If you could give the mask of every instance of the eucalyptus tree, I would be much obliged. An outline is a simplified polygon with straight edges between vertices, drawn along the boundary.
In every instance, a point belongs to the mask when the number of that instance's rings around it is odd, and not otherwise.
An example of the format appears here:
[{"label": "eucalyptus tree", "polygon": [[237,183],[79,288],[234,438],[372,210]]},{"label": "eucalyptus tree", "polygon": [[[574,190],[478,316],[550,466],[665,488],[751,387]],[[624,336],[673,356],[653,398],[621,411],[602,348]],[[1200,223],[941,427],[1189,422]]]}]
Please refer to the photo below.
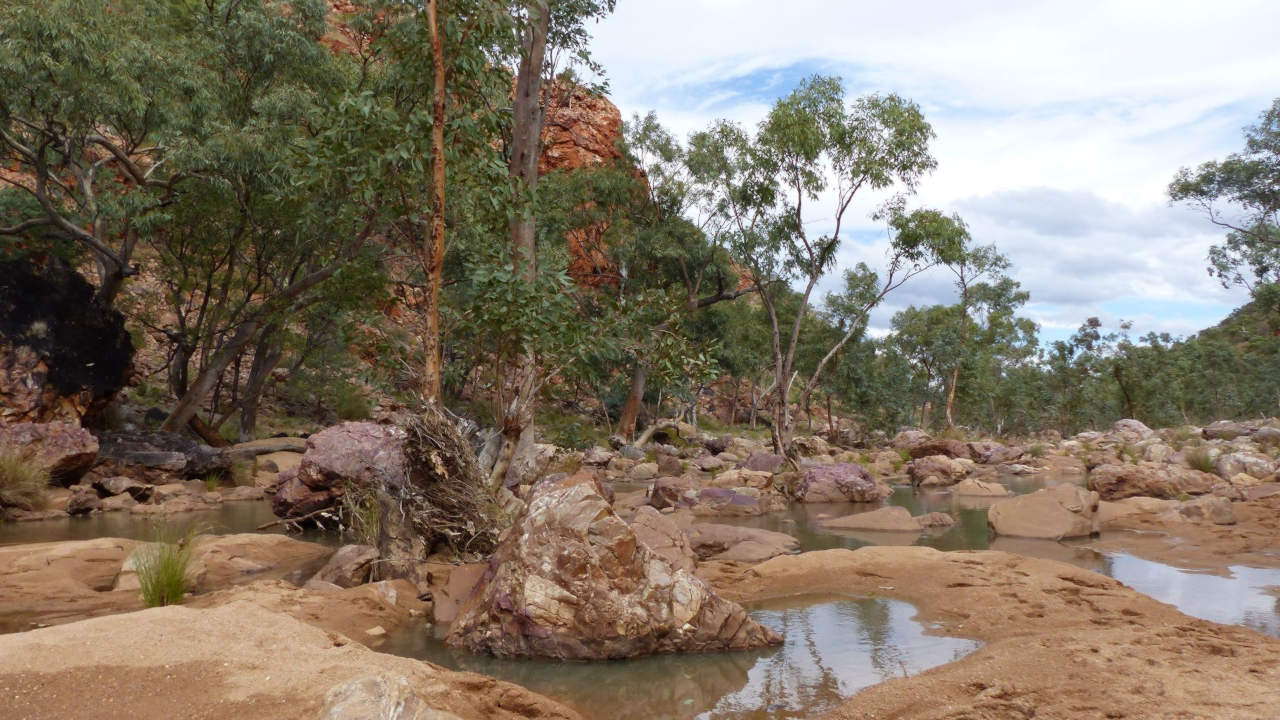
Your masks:
[{"label": "eucalyptus tree", "polygon": [[[975,284],[983,282],[984,278],[998,276],[1010,267],[1008,259],[998,253],[994,245],[971,248],[964,248],[962,252],[944,264],[955,275],[955,284],[959,294],[959,305],[958,309],[959,325],[957,336],[958,347],[957,358],[965,357],[970,316],[971,294]],[[957,359],[952,370],[945,403],[945,419],[947,429],[954,426],[953,412],[961,370],[961,361]],[[964,239],[968,238],[967,229],[957,220],[957,225]]]},{"label": "eucalyptus tree", "polygon": [[[77,259],[87,256],[97,271],[97,299],[113,304],[126,278],[137,274],[135,257],[142,225],[164,208],[198,168],[180,168],[175,160],[188,144],[211,131],[209,112],[218,78],[203,62],[203,38],[187,33],[189,16],[164,0],[144,0],[120,4],[71,0],[53,0],[35,3],[4,3],[0,8],[0,191],[0,234],[12,247],[59,252]],[[298,20],[304,25],[314,19],[309,3],[302,3]]]},{"label": "eucalyptus tree", "polygon": [[[729,220],[729,249],[766,307],[772,331],[775,406],[772,432],[776,451],[792,453],[793,420],[789,403],[799,336],[816,285],[835,262],[849,209],[860,190],[883,190],[897,186],[911,192],[921,176],[936,166],[927,146],[934,133],[916,105],[895,95],[869,95],[847,103],[843,86],[838,78],[816,76],[803,81],[791,94],[777,101],[753,137],[734,124],[721,121],[693,138],[692,145],[706,148],[706,158],[699,168],[699,180],[710,188],[718,208]],[[800,283],[800,300],[794,318],[780,318],[774,299],[777,287],[793,281]],[[898,222],[909,226],[904,239],[913,240],[921,218],[898,213]],[[815,236],[809,228],[819,212],[831,232]],[[815,211],[813,206],[823,198],[832,205]]]},{"label": "eucalyptus tree", "polygon": [[1258,123],[1244,130],[1244,150],[1228,156],[1225,160],[1207,162],[1194,169],[1182,168],[1168,187],[1171,201],[1184,203],[1202,210],[1210,222],[1227,232],[1225,241],[1210,250],[1210,272],[1226,285],[1243,285],[1253,292],[1273,289],[1273,284],[1280,280],[1280,97],[1261,115]]}]

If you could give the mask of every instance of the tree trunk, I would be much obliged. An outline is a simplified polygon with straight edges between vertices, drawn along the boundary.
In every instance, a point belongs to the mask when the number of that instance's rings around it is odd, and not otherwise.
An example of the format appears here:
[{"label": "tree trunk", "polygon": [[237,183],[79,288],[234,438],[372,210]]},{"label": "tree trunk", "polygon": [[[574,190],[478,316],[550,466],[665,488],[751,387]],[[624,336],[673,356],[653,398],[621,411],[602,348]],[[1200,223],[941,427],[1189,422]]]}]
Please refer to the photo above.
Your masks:
[{"label": "tree trunk", "polygon": [[431,144],[432,152],[432,187],[431,228],[428,243],[423,249],[421,260],[426,278],[423,339],[424,362],[422,394],[426,404],[439,403],[441,391],[441,352],[439,294],[442,281],[445,250],[445,210],[446,170],[444,132],[446,117],[446,82],[443,43],[439,29],[439,0],[427,0],[426,9],[428,18],[434,75],[433,79]]},{"label": "tree trunk", "polygon": [[240,326],[236,333],[219,351],[214,354],[177,403],[173,411],[162,426],[163,431],[177,432],[186,426],[196,414],[201,403],[217,383],[222,374],[243,348],[254,339],[260,324],[259,320],[249,320]]},{"label": "tree trunk", "polygon": [[618,429],[618,434],[629,441],[634,438],[636,422],[642,402],[647,376],[647,370],[641,359],[636,357],[630,390],[620,414]]},{"label": "tree trunk", "polygon": [[962,364],[967,337],[967,285],[962,291],[961,313],[959,347],[959,354],[952,375],[950,386],[948,390],[945,406],[946,427],[950,429],[954,426],[953,417],[953,411],[960,368]]},{"label": "tree trunk", "polygon": [[259,339],[242,395],[239,440],[245,442],[252,440],[256,430],[256,424],[261,398],[270,374],[278,364],[282,353],[282,347],[277,336],[281,328],[277,322],[265,327]]},{"label": "tree trunk", "polygon": [[[541,92],[542,76],[550,18],[547,0],[533,0],[529,5],[529,16],[522,40],[522,55],[517,77],[513,108],[512,152],[509,169],[513,189],[516,211],[509,225],[513,270],[520,279],[532,286],[537,279],[535,221],[530,199],[537,186],[543,114]],[[512,396],[503,412],[502,429],[504,445],[489,481],[495,491],[500,488],[520,436],[532,423],[534,411],[533,392],[536,384],[537,360],[527,346],[516,358]]]}]

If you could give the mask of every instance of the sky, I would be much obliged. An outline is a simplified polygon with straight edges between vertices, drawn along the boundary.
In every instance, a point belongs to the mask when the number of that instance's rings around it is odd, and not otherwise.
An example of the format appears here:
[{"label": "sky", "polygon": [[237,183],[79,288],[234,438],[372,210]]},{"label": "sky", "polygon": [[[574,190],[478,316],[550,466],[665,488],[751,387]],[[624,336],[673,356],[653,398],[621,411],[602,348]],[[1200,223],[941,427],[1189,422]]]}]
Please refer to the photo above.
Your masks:
[{"label": "sky", "polygon": [[[1280,93],[1280,2],[1231,0],[1209,2],[918,0],[881,3],[834,0],[619,0],[616,12],[593,28],[592,53],[605,70],[611,98],[626,117],[651,111],[680,138],[722,117],[754,128],[774,101],[812,73],[841,76],[849,98],[872,92],[894,92],[918,102],[937,134],[931,148],[939,167],[923,180],[908,205],[959,213],[977,243],[994,244],[1014,263],[1012,274],[1032,296],[1022,313],[1040,323],[1042,342],[1066,338],[1088,317],[1098,316],[1109,330],[1128,319],[1138,335],[1153,331],[1183,336],[1214,324],[1248,299],[1245,291],[1224,289],[1207,274],[1205,256],[1221,234],[1192,208],[1170,205],[1165,189],[1179,168],[1222,157],[1243,147],[1242,133]],[[861,260],[883,268],[888,235],[870,215],[886,196],[859,196],[849,216],[857,221],[842,246],[838,268],[819,287],[836,291],[840,270]],[[954,278],[940,269],[921,276],[888,297],[871,319],[873,333],[884,333],[894,312],[907,306],[955,302]],[[811,215],[811,230],[829,230],[831,215]]]}]

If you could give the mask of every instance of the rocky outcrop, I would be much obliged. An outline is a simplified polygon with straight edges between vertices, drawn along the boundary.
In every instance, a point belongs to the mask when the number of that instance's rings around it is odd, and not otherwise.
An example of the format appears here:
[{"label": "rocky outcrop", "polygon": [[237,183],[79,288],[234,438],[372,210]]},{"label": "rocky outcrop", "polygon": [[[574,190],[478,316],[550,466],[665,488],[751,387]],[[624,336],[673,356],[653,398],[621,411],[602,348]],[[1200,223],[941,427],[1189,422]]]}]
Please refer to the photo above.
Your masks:
[{"label": "rocky outcrop", "polygon": [[1143,462],[1139,464],[1106,464],[1095,467],[1088,476],[1088,487],[1098,493],[1102,499],[1112,501],[1135,496],[1142,496],[1169,499],[1183,494],[1196,495],[1211,492],[1218,478],[1210,474],[1175,465]]},{"label": "rocky outcrop", "polygon": [[742,607],[718,597],[702,580],[673,566],[638,540],[634,531],[611,510],[593,477],[581,474],[556,481],[545,481],[533,488],[528,504],[492,556],[484,577],[453,623],[446,640],[450,645],[506,657],[539,656],[568,659],[628,658],[657,653],[744,649],[780,643],[780,636],[750,619]]},{"label": "rocky outcrop", "polygon": [[48,472],[51,482],[62,485],[69,485],[80,479],[93,465],[98,455],[99,442],[92,434],[75,423],[57,421],[45,423],[18,423],[10,425],[0,425],[0,448],[12,448],[20,452],[33,463]]},{"label": "rocky outcrop", "polygon": [[368,582],[379,555],[377,549],[370,546],[353,544],[340,547],[329,559],[326,563],[308,582],[317,582],[344,588],[351,588]]},{"label": "rocky outcrop", "polygon": [[804,503],[839,502],[878,502],[891,494],[891,488],[882,481],[875,480],[866,469],[855,463],[835,463],[828,465],[811,466],[804,469],[794,493],[797,500]]},{"label": "rocky outcrop", "polygon": [[1063,484],[997,502],[988,510],[988,524],[997,535],[1058,540],[1066,538],[1087,537],[1096,532],[1096,515],[1099,503],[1098,493],[1089,491],[1074,485]]},{"label": "rocky outcrop", "polygon": [[651,506],[639,506],[630,524],[638,540],[656,554],[666,560],[676,569],[692,573],[696,568],[697,557],[684,532],[673,520],[663,515]]},{"label": "rocky outcrop", "polygon": [[125,383],[134,351],[121,314],[94,301],[94,288],[72,269],[54,260],[40,265],[24,260],[0,261],[0,425],[27,422],[65,421],[75,424],[91,421]]},{"label": "rocky outcrop", "polygon": [[[0,637],[0,686],[5,687],[4,716],[19,718],[85,717],[120,718],[221,718],[309,720],[319,718],[330,689],[384,673],[405,679],[414,697],[433,712],[426,717],[477,720],[576,720],[581,716],[554,701],[513,684],[470,673],[453,672],[428,663],[371,650],[339,634],[244,600],[204,609],[170,606]],[[139,691],[104,695],[102,687],[139,687]],[[39,668],[40,682],[31,682],[32,668]],[[361,719],[405,716],[360,714]]]},{"label": "rocky outcrop", "polygon": [[224,476],[230,472],[233,457],[221,449],[202,444],[176,433],[137,430],[121,432],[112,431],[100,433],[98,458],[92,472],[98,477],[125,476],[144,483],[161,484],[184,478],[201,478],[211,475]]}]

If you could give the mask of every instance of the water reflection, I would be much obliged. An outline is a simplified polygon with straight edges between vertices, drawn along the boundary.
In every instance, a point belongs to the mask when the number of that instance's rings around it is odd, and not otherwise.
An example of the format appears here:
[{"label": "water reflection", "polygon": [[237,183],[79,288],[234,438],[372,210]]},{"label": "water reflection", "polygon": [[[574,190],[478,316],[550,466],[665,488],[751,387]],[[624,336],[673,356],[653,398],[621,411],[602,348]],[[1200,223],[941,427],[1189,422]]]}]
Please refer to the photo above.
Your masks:
[{"label": "water reflection", "polygon": [[905,603],[883,599],[852,599],[810,596],[750,606],[754,619],[783,633],[786,642],[779,648],[752,652],[662,656],[628,661],[585,663],[537,661],[507,661],[450,650],[424,626],[393,635],[380,650],[423,659],[455,669],[478,672],[515,682],[565,703],[589,718],[626,720],[632,718],[802,718],[834,708],[858,690],[891,677],[912,674],[963,656],[977,647],[973,641],[926,635],[922,626],[912,619],[916,609]]},{"label": "water reflection", "polygon": [[1184,570],[1125,554],[1113,554],[1108,557],[1108,574],[1129,586],[1162,602],[1172,604],[1185,614],[1223,624],[1241,625],[1269,635],[1280,637],[1280,597],[1275,596],[1273,588],[1280,585],[1280,570],[1230,566],[1231,577]]}]

